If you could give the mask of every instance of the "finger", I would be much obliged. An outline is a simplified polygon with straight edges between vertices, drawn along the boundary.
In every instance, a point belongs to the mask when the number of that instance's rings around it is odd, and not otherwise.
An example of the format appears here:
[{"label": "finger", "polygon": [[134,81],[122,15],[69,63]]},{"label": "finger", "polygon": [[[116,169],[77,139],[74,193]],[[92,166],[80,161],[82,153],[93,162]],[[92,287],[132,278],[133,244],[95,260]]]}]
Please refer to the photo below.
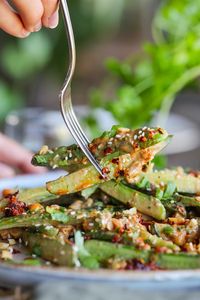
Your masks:
[{"label": "finger", "polygon": [[0,0],[0,28],[9,34],[14,36],[23,38],[28,36],[30,33],[24,27],[22,22],[20,18],[13,10],[6,1],[2,1]]},{"label": "finger", "polygon": [[45,171],[45,169],[43,168],[38,168],[34,166],[31,164],[32,154],[17,143],[14,141],[1,134],[0,135],[0,158],[1,162],[11,166],[14,168],[18,168],[27,173],[41,173]]},{"label": "finger", "polygon": [[42,18],[42,22],[45,27],[51,28],[55,28],[58,24],[59,20],[58,7],[58,0],[41,0],[43,4],[44,9],[44,13]]},{"label": "finger", "polygon": [[4,164],[0,163],[0,178],[4,178],[13,177],[15,174],[14,170],[10,167]]},{"label": "finger", "polygon": [[27,30],[32,32],[40,30],[42,25],[41,21],[44,11],[43,6],[41,0],[28,1],[26,0],[14,0],[12,1],[16,9],[19,13],[24,25],[24,26]]}]

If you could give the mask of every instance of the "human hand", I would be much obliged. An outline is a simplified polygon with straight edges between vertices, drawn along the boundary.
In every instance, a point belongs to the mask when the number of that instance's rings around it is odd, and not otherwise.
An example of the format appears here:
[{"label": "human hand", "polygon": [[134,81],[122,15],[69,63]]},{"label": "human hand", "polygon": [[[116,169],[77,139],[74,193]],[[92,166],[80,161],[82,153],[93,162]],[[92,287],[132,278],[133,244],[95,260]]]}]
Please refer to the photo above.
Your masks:
[{"label": "human hand", "polygon": [[15,175],[15,170],[18,169],[26,173],[39,173],[44,172],[45,168],[40,168],[34,167],[31,163],[32,154],[17,143],[0,133],[0,178],[7,177],[11,177]]},{"label": "human hand", "polygon": [[[0,28],[9,34],[17,37],[24,38],[28,36],[31,32],[35,32],[40,30],[42,26],[49,28],[55,28],[58,24],[59,19],[58,10],[58,0],[11,0],[13,1],[5,0],[0,0]],[[10,2],[13,6],[8,3]]]}]

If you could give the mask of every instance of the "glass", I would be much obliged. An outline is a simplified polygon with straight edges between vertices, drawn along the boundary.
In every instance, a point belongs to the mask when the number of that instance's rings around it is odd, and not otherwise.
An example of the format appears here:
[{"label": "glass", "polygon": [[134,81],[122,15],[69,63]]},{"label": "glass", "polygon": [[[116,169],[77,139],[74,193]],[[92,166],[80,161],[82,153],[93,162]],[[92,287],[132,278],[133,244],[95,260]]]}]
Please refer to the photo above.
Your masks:
[{"label": "glass", "polygon": [[[47,145],[50,147],[56,147],[64,145],[69,145],[74,143],[74,141],[67,129],[61,115],[60,111],[48,111],[42,108],[26,108],[24,109],[10,112],[6,118],[5,123],[5,128],[4,133],[10,137],[34,152],[38,151],[42,145]],[[115,122],[112,117],[109,113],[101,109],[95,109],[92,113],[96,118],[100,128],[102,131],[110,129]],[[89,115],[89,108],[86,106],[76,106],[75,111],[80,120]],[[91,133],[87,127],[86,129],[86,133],[90,139],[91,137]],[[85,125],[84,128],[85,131]]]},{"label": "glass", "polygon": [[69,144],[74,142],[70,135],[63,121],[59,111],[46,111],[42,108],[27,108],[20,110],[11,112],[6,118],[5,123],[5,129],[4,131],[6,135],[14,139],[27,148],[33,151],[37,151],[42,145],[46,144],[52,147],[59,146],[63,144]]}]

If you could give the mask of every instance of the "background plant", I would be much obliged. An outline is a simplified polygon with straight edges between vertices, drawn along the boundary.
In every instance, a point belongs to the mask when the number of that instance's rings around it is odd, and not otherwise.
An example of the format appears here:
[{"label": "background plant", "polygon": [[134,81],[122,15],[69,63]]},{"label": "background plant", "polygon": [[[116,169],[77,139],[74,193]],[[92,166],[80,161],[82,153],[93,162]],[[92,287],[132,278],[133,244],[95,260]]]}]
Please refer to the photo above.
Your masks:
[{"label": "background plant", "polygon": [[[113,58],[106,60],[106,67],[108,71],[108,75],[97,89],[93,90],[90,103],[92,107],[102,107],[112,113],[117,123],[134,128],[141,125],[151,123],[157,114],[157,123],[162,124],[163,120],[167,118],[168,113],[178,93],[187,88],[197,89],[200,70],[200,0],[191,1],[187,0],[164,0],[154,16],[152,24],[152,32],[153,42],[145,43],[142,50],[138,53],[130,54],[126,60],[122,61]],[[62,46],[65,39],[62,23],[56,31],[44,30],[31,36],[26,40],[8,38],[5,34],[1,34],[0,57],[0,123],[10,110],[34,103],[33,99],[38,95],[34,93],[38,88],[37,81],[45,82],[45,76],[52,76],[54,81],[62,82],[65,73],[66,59],[66,45]],[[93,42],[99,37],[120,24],[120,19],[123,15],[124,8],[128,0],[74,0],[69,2],[75,31],[76,41],[78,48]],[[90,115],[86,121],[95,132],[98,130],[95,119]]]},{"label": "background plant", "polygon": [[[132,128],[151,123],[153,118],[157,115],[157,123],[162,124],[167,117],[171,107],[178,93],[187,88],[199,88],[198,79],[200,72],[200,0],[191,1],[189,0],[167,0],[162,2],[154,17],[152,24],[152,32],[153,42],[146,43],[140,53],[131,55],[124,61],[120,61],[112,57],[106,61],[106,66],[109,75],[104,81],[99,88],[92,91],[91,100],[92,107],[102,107],[111,113],[119,124]],[[96,123],[92,116],[89,116],[86,121],[96,130]]]}]

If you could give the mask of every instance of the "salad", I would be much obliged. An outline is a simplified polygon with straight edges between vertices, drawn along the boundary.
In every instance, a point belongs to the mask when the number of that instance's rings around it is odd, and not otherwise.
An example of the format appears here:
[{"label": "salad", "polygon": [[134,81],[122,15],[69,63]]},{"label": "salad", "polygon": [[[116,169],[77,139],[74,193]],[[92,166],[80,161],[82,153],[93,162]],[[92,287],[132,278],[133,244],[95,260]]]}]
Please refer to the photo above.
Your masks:
[{"label": "salad", "polygon": [[[77,268],[97,269],[104,268],[119,270],[196,269],[200,267],[200,173],[184,169],[180,167],[175,169],[154,170],[152,161],[156,154],[164,148],[172,137],[162,128],[151,128],[145,127],[135,130],[113,126],[111,130],[102,134],[99,138],[94,139],[89,146],[90,150],[99,162],[102,168],[104,177],[100,176],[77,145],[52,149],[45,146],[33,156],[32,163],[37,166],[44,166],[50,169],[61,169],[66,170],[66,175],[47,183],[45,187],[15,190],[7,189],[3,190],[0,203],[0,234],[2,241],[0,245],[0,254],[1,260],[12,264],[55,265]],[[16,251],[15,246],[18,242],[22,243],[29,253],[29,258],[19,262],[14,260],[12,253]]]}]

